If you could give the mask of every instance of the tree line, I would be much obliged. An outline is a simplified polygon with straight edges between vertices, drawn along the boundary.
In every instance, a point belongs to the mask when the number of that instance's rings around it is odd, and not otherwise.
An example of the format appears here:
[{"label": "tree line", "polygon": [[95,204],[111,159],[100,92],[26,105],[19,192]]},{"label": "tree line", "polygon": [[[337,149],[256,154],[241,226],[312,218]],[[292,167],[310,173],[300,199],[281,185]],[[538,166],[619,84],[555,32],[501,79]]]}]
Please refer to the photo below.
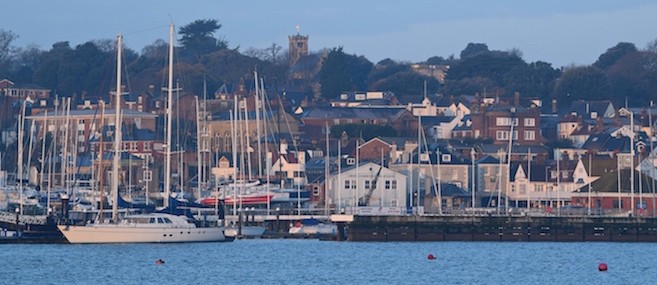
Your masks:
[{"label": "tree line", "polygon": [[[620,42],[599,56],[597,61],[591,64],[556,68],[544,61],[526,62],[517,48],[505,51],[490,50],[485,43],[470,43],[460,52],[458,59],[453,55],[448,57],[434,56],[419,64],[448,67],[444,82],[414,71],[410,63],[386,59],[373,64],[365,56],[346,53],[341,46],[330,48],[324,54],[321,71],[302,86],[320,85],[318,100],[331,100],[344,91],[392,91],[401,102],[416,101],[423,96],[425,83],[429,94],[462,95],[485,94],[489,96],[508,96],[518,91],[523,97],[539,98],[545,102],[555,99],[562,107],[576,100],[612,100],[615,104],[645,105],[652,100],[657,100],[657,42],[650,43],[645,49],[639,49],[632,43]],[[79,98],[90,95],[106,95],[114,84],[116,48],[113,39],[95,40],[72,47],[69,42],[57,42],[47,51],[35,46],[15,48],[11,43],[19,36],[9,31],[0,30],[0,76],[22,84],[35,84],[51,89],[59,95]],[[254,68],[265,78],[267,83],[283,90],[287,83],[289,69],[285,50],[276,44],[261,49],[251,48],[241,51],[239,46],[231,48],[227,39],[214,36],[222,26],[217,20],[198,20],[181,27],[178,32],[179,37],[175,50],[175,74],[178,83],[186,90],[201,95],[205,81],[209,93],[225,84],[236,84],[241,81],[252,82]],[[124,60],[131,91],[145,91],[152,87],[159,90],[165,83],[168,42],[157,40],[138,53],[127,48],[124,52]]]}]

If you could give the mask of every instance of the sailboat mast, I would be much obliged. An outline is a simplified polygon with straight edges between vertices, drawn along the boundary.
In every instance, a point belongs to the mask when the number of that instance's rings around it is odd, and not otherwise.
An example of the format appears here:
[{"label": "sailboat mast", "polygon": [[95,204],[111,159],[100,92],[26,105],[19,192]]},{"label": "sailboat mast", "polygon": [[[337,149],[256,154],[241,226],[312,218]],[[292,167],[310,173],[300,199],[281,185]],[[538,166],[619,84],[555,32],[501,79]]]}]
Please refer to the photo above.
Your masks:
[{"label": "sailboat mast", "polygon": [[197,166],[198,164],[197,171],[197,197],[201,199],[201,195],[202,171],[203,169],[201,153],[201,141],[199,113],[199,107],[198,96],[195,96],[196,121],[197,141]]},{"label": "sailboat mast", "polygon": [[26,104],[24,99],[23,101],[21,113],[18,118],[17,124],[18,140],[17,145],[18,149],[17,158],[17,177],[18,183],[17,188],[19,192],[19,203],[20,211],[21,216],[23,213],[23,153],[23,136],[24,124],[25,112]]},{"label": "sailboat mast", "polygon": [[167,91],[168,95],[167,100],[167,130],[166,128],[167,137],[165,157],[164,191],[165,195],[164,200],[164,206],[168,207],[169,203],[170,189],[171,158],[171,140],[172,118],[172,106],[173,88],[172,90],[173,82],[173,76],[172,72],[173,68],[173,38],[174,26],[171,22],[169,30],[169,51],[168,74],[168,86]]},{"label": "sailboat mast", "polygon": [[328,216],[329,212],[328,213],[329,209],[328,197],[327,193],[329,180],[330,164],[330,155],[329,134],[328,121],[325,121],[326,145],[325,163],[324,190],[324,201],[325,215]]},{"label": "sailboat mast", "polygon": [[104,141],[103,137],[104,137],[103,131],[104,127],[104,120],[105,104],[102,102],[100,102],[101,113],[100,118],[100,129],[101,131],[99,149],[99,214],[98,212],[99,221],[103,221],[103,214],[104,200],[103,198],[105,194],[104,189],[104,173],[105,171],[103,159],[104,151]]},{"label": "sailboat mast", "polygon": [[114,138],[115,136],[112,176],[112,195],[113,199],[112,208],[112,220],[117,223],[118,219],[118,205],[119,187],[118,172],[120,157],[120,150],[122,137],[121,130],[121,123],[120,114],[121,104],[120,100],[121,92],[121,70],[122,48],[122,36],[120,33],[117,37],[117,75],[115,101],[115,129]]},{"label": "sailboat mast", "polygon": [[[47,110],[45,110],[44,115],[43,132],[42,137],[41,160],[39,182],[40,190],[44,190],[45,188],[44,184],[45,164],[46,145],[47,125],[47,121],[48,115]],[[46,211],[47,210],[48,212],[49,207],[49,203],[47,203]],[[50,198],[48,193],[48,199]],[[46,213],[50,214],[49,212]]]},{"label": "sailboat mast", "polygon": [[260,98],[260,91],[259,80],[257,71],[254,72],[255,82],[255,113],[256,123],[257,145],[258,173],[258,177],[261,178],[262,176],[262,168],[261,163],[262,165],[261,148],[261,137],[260,114],[261,103]]}]

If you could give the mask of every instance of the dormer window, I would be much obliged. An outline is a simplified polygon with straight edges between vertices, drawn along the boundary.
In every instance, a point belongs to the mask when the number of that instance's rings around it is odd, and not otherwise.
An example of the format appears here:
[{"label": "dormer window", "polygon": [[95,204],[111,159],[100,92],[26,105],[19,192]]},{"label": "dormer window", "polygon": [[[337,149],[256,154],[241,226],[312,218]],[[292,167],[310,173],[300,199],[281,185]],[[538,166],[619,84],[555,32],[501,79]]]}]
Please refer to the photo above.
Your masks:
[{"label": "dormer window", "polygon": [[348,166],[349,165],[355,165],[355,158],[347,158],[346,162]]}]

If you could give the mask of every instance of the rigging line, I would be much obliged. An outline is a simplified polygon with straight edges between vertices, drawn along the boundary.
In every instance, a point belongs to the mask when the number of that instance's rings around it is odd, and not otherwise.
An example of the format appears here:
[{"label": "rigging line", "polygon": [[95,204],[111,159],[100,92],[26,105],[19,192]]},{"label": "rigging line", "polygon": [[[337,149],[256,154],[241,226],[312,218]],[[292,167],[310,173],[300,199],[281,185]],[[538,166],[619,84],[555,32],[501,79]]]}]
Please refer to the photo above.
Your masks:
[{"label": "rigging line", "polygon": [[[438,199],[442,199],[442,197],[438,197],[439,195],[438,191],[438,187],[436,184],[436,178],[434,174],[433,164],[430,157],[431,157],[431,152],[429,148],[425,133],[424,128],[420,127],[420,132],[422,141],[423,141],[427,151],[429,154],[429,170],[431,174],[432,184],[433,185],[432,189],[434,193]],[[436,152],[436,154],[438,166],[438,183],[442,183],[442,179],[440,175],[440,166],[439,168],[441,156],[440,149],[437,145]],[[419,154],[418,156],[418,163],[419,161]]]},{"label": "rigging line", "polygon": [[[79,174],[81,169],[81,163],[78,163],[76,172],[74,176],[73,187],[75,188],[76,183],[78,182],[78,178],[77,174]],[[85,151],[89,151],[90,147],[89,148],[91,138],[93,134],[94,133],[90,131],[85,143]],[[96,121],[96,117],[98,113],[99,108],[98,108],[96,109],[95,110],[93,118],[92,116],[92,121],[95,126]],[[76,130],[77,132],[77,128],[76,126]],[[102,136],[102,131],[101,134]],[[77,149],[77,144],[76,147]]]},{"label": "rigging line", "polygon": [[[277,133],[280,138],[280,130],[276,129],[273,120],[269,120],[267,125],[265,125],[265,128],[269,128],[271,132],[271,137],[272,139],[270,143],[273,143],[277,152],[280,152],[280,147],[278,142],[279,141],[274,138],[274,133]],[[273,112],[269,98],[266,91],[263,90],[263,95],[265,99],[264,109],[265,108],[269,107],[269,111],[265,110],[268,118],[272,118],[273,116]],[[272,159],[271,163],[273,163],[273,156]]]},{"label": "rigging line", "polygon": [[138,30],[126,33],[123,33],[123,35],[132,35],[141,33],[148,32],[161,29],[163,28],[167,28],[170,26],[168,25],[164,25],[162,26],[157,26],[140,30]]},{"label": "rigging line", "polygon": [[[126,63],[127,64],[123,64],[122,72],[124,73],[126,78],[125,77],[126,85],[125,83],[126,88],[126,92],[130,93],[130,90],[132,90],[130,82],[131,82],[130,78],[130,74],[128,71],[128,61],[127,61],[125,53],[121,53],[122,55],[122,61]],[[121,94],[120,90],[117,90],[117,96],[120,96]]]}]

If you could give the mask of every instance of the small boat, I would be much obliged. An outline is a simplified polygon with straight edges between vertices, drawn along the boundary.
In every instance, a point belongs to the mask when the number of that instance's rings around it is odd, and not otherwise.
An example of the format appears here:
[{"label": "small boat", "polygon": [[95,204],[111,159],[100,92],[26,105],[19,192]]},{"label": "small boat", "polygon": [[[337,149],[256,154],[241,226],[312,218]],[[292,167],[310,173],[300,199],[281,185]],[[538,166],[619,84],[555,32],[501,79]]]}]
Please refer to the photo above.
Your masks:
[{"label": "small boat", "polygon": [[298,235],[337,235],[337,225],[329,223],[323,223],[316,219],[305,219],[296,222],[289,230],[289,234]]},{"label": "small boat", "polygon": [[241,229],[237,226],[226,226],[225,229],[225,235],[228,237],[235,237],[256,238],[260,238],[265,233],[266,228],[262,226],[242,226]]}]

